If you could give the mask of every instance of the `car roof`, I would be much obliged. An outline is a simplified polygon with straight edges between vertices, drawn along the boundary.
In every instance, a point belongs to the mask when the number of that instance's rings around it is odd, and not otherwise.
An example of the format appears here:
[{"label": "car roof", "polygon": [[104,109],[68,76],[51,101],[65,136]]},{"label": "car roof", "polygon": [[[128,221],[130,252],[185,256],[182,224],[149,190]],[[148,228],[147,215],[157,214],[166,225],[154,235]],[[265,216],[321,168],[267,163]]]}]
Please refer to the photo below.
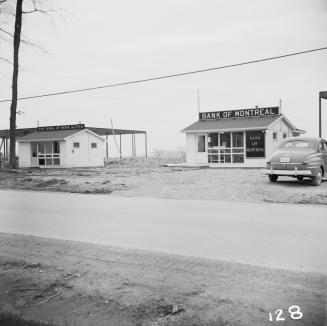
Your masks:
[{"label": "car roof", "polygon": [[321,142],[319,141],[323,141],[327,142],[323,139],[318,137],[311,137],[305,136],[307,137],[298,136],[296,137],[291,137],[283,139],[280,143],[278,147],[281,148],[283,148],[286,143],[294,141],[303,141],[309,143],[311,148],[315,148]]},{"label": "car roof", "polygon": [[302,136],[299,136],[295,137],[290,137],[283,140],[285,141],[300,140],[304,141],[313,142],[317,142],[322,140],[325,141],[327,141],[322,138],[318,137]]}]

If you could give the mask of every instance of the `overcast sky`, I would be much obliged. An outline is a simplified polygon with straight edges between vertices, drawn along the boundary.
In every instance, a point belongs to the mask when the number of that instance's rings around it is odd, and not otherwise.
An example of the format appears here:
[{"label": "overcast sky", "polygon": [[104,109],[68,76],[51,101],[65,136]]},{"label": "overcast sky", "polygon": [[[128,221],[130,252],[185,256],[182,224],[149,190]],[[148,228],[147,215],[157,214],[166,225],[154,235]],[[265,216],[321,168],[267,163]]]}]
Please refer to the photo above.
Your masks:
[{"label": "overcast sky", "polygon": [[[99,0],[95,3],[84,0],[61,3],[62,10],[47,17],[37,14],[24,16],[23,29],[26,37],[46,49],[47,53],[31,46],[22,46],[20,54],[21,69],[19,79],[19,95],[22,96],[108,84],[229,64],[327,46],[327,0],[137,0],[123,0],[119,1]],[[148,130],[150,151],[156,148],[171,149],[185,145],[185,135],[179,131],[197,119],[197,89],[200,89],[200,111],[248,108],[255,106],[277,106],[282,98],[282,111],[296,127],[306,130],[309,135],[318,135],[318,91],[327,90],[327,51],[315,53],[274,61],[135,85],[19,102],[19,109],[25,113],[17,118],[17,127],[35,127],[38,119],[41,125],[68,124],[82,122],[89,126],[109,127],[111,118],[116,128]],[[0,99],[11,98],[11,66],[0,60]],[[0,129],[9,128],[9,103],[0,103]],[[9,45],[0,40],[0,56],[11,58]],[[323,135],[327,136],[327,100],[324,106]]]}]

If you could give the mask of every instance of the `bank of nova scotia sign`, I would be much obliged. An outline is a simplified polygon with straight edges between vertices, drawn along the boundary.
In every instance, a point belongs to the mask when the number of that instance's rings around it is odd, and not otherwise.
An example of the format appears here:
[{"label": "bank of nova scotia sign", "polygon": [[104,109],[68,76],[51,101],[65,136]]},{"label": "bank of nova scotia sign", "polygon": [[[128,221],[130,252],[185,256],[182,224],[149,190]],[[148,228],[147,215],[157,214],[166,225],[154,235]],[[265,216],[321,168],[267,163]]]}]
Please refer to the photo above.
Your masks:
[{"label": "bank of nova scotia sign", "polygon": [[52,131],[67,130],[84,129],[85,129],[85,125],[83,124],[77,124],[73,125],[62,125],[52,126],[38,127],[37,130],[40,131]]},{"label": "bank of nova scotia sign", "polygon": [[279,107],[268,107],[262,108],[257,107],[249,109],[231,110],[223,111],[207,112],[203,112],[199,113],[199,120],[210,120],[229,119],[242,118],[247,117],[251,117],[272,116],[279,115]]}]

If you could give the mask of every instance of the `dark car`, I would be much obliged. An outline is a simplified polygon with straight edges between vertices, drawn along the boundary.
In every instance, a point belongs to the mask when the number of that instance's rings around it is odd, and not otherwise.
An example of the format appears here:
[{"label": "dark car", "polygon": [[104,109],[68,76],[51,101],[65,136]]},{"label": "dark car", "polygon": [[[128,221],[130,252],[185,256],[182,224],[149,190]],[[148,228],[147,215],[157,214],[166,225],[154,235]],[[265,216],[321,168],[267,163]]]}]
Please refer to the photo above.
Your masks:
[{"label": "dark car", "polygon": [[303,180],[303,178],[307,177],[312,179],[312,184],[316,186],[320,185],[327,170],[327,141],[321,138],[307,137],[291,137],[283,140],[278,147],[278,148],[267,163],[265,174],[268,174],[270,182],[276,182],[279,176],[288,176],[297,178],[299,180]]}]

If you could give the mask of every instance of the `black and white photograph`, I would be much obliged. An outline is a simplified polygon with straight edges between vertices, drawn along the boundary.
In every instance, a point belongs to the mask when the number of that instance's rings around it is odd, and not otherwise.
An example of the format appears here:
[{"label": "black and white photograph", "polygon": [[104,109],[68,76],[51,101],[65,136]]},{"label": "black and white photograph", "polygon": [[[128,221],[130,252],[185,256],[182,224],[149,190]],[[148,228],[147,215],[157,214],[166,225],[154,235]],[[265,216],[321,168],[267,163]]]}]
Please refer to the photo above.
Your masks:
[{"label": "black and white photograph", "polygon": [[327,326],[327,0],[99,0],[95,2],[83,0],[0,0],[0,326]]}]

